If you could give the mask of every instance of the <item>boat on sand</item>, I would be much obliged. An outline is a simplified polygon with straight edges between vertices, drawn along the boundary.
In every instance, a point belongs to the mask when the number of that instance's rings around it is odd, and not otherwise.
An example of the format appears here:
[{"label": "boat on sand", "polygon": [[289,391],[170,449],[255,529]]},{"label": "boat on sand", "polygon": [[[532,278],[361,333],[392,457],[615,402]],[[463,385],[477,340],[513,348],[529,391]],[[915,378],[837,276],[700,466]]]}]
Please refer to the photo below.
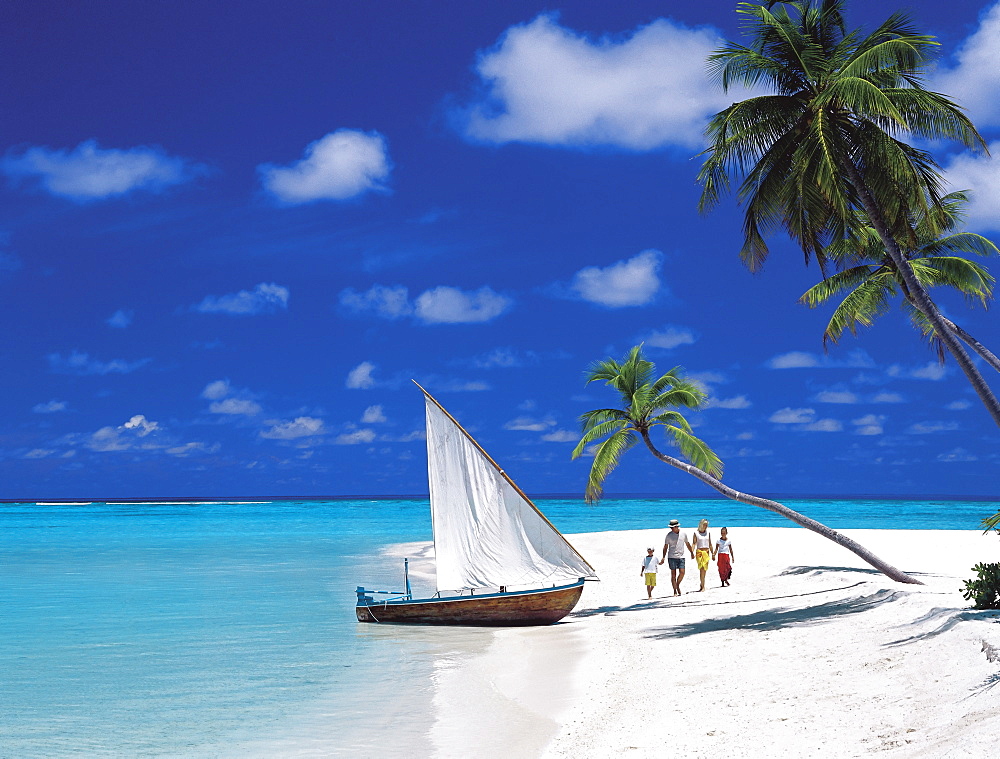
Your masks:
[{"label": "boat on sand", "polygon": [[379,623],[490,626],[520,626],[553,624],[569,613],[580,599],[585,581],[598,579],[592,567],[461,425],[424,389],[417,385],[425,395],[428,471],[435,556],[437,593],[429,598],[413,599],[408,576],[408,561],[404,563],[404,591],[372,591],[358,586],[356,612],[359,622]]}]

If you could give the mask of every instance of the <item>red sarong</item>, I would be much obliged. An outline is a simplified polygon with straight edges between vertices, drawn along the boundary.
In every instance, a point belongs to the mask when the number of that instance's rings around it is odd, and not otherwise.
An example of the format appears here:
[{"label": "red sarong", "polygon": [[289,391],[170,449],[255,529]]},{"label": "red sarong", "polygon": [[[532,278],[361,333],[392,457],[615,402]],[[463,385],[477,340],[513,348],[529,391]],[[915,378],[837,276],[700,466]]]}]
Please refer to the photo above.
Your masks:
[{"label": "red sarong", "polygon": [[718,570],[721,581],[725,582],[729,580],[732,574],[730,554],[720,553],[717,556],[717,560]]}]

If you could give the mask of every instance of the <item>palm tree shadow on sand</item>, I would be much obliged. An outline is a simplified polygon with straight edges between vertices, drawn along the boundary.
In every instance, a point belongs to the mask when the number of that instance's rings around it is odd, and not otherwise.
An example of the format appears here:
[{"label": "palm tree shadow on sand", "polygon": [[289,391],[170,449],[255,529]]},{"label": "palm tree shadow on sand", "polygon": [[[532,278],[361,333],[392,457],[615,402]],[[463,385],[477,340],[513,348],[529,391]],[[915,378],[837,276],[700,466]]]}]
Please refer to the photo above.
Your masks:
[{"label": "palm tree shadow on sand", "polygon": [[907,595],[902,591],[883,589],[868,595],[860,595],[801,608],[779,608],[739,615],[713,618],[656,629],[645,637],[653,639],[671,639],[684,638],[704,633],[735,629],[761,632],[772,631],[790,627],[820,624],[835,618],[863,613],[887,603],[893,602]]},{"label": "palm tree shadow on sand", "polygon": [[934,628],[926,632],[917,634],[886,643],[886,647],[898,647],[935,637],[950,630],[962,621],[983,620],[994,619],[1000,622],[1000,614],[992,610],[978,610],[968,609],[959,611],[952,608],[935,607],[921,617],[904,626],[910,627],[940,620],[939,624]]}]

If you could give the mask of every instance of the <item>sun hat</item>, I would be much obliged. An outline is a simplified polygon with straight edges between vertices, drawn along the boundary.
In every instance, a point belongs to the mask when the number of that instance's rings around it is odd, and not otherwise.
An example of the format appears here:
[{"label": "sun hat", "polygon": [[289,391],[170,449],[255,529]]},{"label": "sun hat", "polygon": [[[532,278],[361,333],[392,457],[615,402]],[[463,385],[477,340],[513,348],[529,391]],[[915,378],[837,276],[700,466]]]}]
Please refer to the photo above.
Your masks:
[{"label": "sun hat", "polygon": [[679,520],[675,519],[671,519],[669,523],[669,527],[675,527],[675,526],[679,527],[680,525]]}]

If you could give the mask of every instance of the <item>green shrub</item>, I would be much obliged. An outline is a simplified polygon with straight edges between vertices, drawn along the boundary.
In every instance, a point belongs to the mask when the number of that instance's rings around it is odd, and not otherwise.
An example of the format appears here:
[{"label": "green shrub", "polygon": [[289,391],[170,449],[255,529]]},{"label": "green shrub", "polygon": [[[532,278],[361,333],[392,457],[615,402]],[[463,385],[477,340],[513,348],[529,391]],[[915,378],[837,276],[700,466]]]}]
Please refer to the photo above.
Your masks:
[{"label": "green shrub", "polygon": [[981,563],[972,568],[978,575],[978,579],[966,581],[963,595],[966,600],[973,600],[975,609],[1000,609],[1000,563]]}]

